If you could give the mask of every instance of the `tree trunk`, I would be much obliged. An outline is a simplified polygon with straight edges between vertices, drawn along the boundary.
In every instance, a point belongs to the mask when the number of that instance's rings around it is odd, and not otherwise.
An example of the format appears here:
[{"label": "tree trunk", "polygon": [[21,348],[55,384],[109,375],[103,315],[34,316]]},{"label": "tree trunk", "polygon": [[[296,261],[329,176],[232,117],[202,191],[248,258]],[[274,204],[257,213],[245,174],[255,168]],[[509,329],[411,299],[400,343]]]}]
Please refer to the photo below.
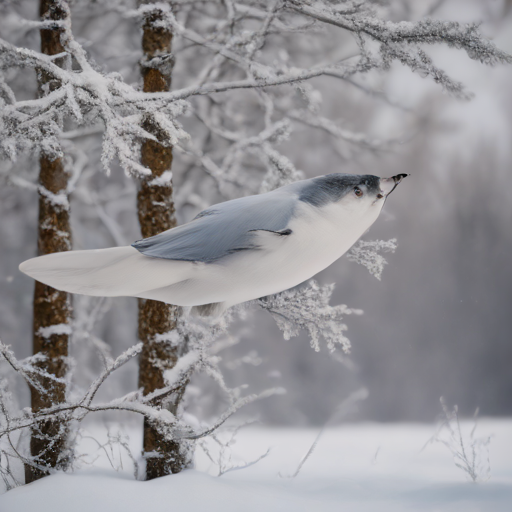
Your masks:
[{"label": "tree trunk", "polygon": [[[182,309],[158,301],[139,299],[139,338],[144,344],[140,359],[139,384],[145,395],[165,386],[163,372],[175,366],[178,359],[185,350],[185,341],[178,345],[171,343],[170,334],[175,328]],[[142,236],[146,238],[176,226],[172,184],[170,178],[153,181],[172,169],[172,149],[154,126],[146,121],[145,129],[155,135],[162,143],[147,140],[142,144],[141,163],[152,171],[152,176],[141,181],[138,196],[138,213]],[[160,92],[170,90],[171,78],[171,51],[172,33],[164,28],[154,25],[163,15],[154,12],[147,16],[144,23],[142,44],[144,55],[142,70],[144,81],[144,92]],[[148,480],[173,473],[177,473],[189,465],[190,461],[186,442],[166,440],[146,419],[144,425],[144,441],[143,446],[146,459],[146,476]],[[162,405],[175,414],[184,391],[184,387]]]},{"label": "tree trunk", "polygon": [[[71,331],[71,306],[69,294],[54,289],[36,281],[34,297],[33,342],[33,354],[40,356],[36,364],[47,376],[33,375],[46,391],[44,394],[31,387],[31,405],[34,412],[65,401],[66,385],[64,380],[67,370],[68,341]],[[71,246],[71,236],[69,220],[69,210],[66,193],[68,178],[62,158],[52,159],[42,153],[40,160],[39,191],[38,255],[42,255],[69,250]],[[67,427],[64,423],[56,421],[45,421],[32,429],[30,447],[31,453],[38,465],[44,468],[61,468],[67,465],[65,453],[67,433]],[[60,41],[60,30],[41,30],[41,51],[48,55],[55,55],[64,51]],[[40,0],[40,17],[44,19],[62,20],[68,15],[60,6],[60,2],[53,0]],[[26,465],[25,470],[26,483],[36,480],[48,474],[47,470]],[[44,95],[45,86],[52,87],[46,76],[40,71],[39,78],[40,95]],[[65,200],[55,201],[55,196]]]}]

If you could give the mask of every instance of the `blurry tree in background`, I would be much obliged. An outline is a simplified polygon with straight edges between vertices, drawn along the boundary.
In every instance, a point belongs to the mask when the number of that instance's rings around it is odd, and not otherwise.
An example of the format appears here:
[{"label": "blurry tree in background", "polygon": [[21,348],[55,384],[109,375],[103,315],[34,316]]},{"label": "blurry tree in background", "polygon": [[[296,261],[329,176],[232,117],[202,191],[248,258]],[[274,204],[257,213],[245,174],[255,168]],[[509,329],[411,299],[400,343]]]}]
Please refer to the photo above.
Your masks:
[{"label": "blurry tree in background", "polygon": [[[38,385],[31,387],[31,409],[36,412],[56,404],[65,402],[68,347],[68,343],[71,332],[71,303],[69,294],[36,281],[34,293],[33,339],[34,367],[39,369],[39,375],[34,375],[34,382]],[[60,145],[47,146],[43,143],[41,147],[40,159],[39,188],[38,255],[70,250],[72,242],[69,215],[69,200],[67,192],[69,175],[66,169]],[[58,422],[46,421],[35,425],[31,435],[31,453],[37,463],[42,467],[67,468],[66,453],[67,424]],[[41,29],[41,53],[51,56],[64,54],[64,49],[60,41],[61,31],[55,28]],[[40,17],[48,23],[65,21],[69,14],[69,9],[52,0],[40,0]],[[38,74],[39,96],[43,98],[54,91],[58,86],[52,76],[41,69]],[[26,465],[26,483],[30,482],[44,476],[46,472],[34,466]],[[71,62],[64,56],[54,60],[55,64],[70,69]],[[62,127],[63,117],[59,116],[58,125]]]},{"label": "blurry tree in background", "polygon": [[[397,62],[440,85],[444,91],[461,100],[471,97],[463,86],[438,67],[423,47],[438,44],[464,50],[469,57],[487,65],[511,62],[511,57],[481,35],[476,26],[422,18],[417,21],[390,21],[407,16],[403,2],[278,0],[274,2],[186,0],[138,4],[128,1],[87,0],[72,2],[73,33],[69,17],[48,23],[35,21],[34,2],[2,2],[1,81],[0,151],[6,159],[0,172],[5,183],[43,192],[36,184],[29,159],[52,148],[51,164],[71,176],[65,188],[76,207],[74,231],[76,247],[117,243],[138,236],[123,214],[133,208],[119,198],[133,198],[133,187],[114,171],[117,165],[140,183],[137,200],[142,237],[151,236],[176,224],[174,209],[182,220],[188,220],[204,207],[221,200],[270,190],[305,176],[284,153],[294,129],[302,127],[326,138],[340,156],[388,150],[398,138],[378,139],[348,128],[322,112],[322,95],[314,79],[328,79],[331,92],[348,85],[390,104],[395,103],[385,93],[360,79],[389,69]],[[4,413],[3,434],[41,425],[44,418],[79,423],[89,411],[126,409],[145,416],[145,451],[150,453],[146,477],[151,478],[179,470],[188,463],[190,441],[208,434],[242,405],[258,396],[241,397],[239,388],[229,389],[220,373],[214,340],[227,335],[227,324],[197,331],[180,318],[179,308],[150,301],[140,301],[139,336],[143,343],[113,360],[107,344],[89,335],[102,307],[84,312],[77,306],[76,318],[87,317],[76,340],[90,339],[103,361],[104,370],[79,400],[78,391],[68,390],[70,402],[59,407],[59,400],[24,415]],[[346,306],[329,306],[332,288],[310,283],[304,288],[258,302],[263,309],[286,320],[277,323],[287,336],[306,330],[316,349],[322,336],[331,351],[337,342],[348,351],[342,316],[351,312]],[[178,405],[193,372],[201,369],[218,383],[230,399],[229,408],[210,429],[187,424]],[[140,378],[141,393],[128,393],[121,399],[101,406],[92,402],[103,381],[141,351]],[[57,59],[35,50],[34,29],[59,34],[63,55]],[[44,97],[35,99],[26,79],[35,68],[53,84]],[[20,363],[4,346],[3,355],[19,374],[31,383],[36,361],[33,357]],[[70,334],[56,329],[65,322],[56,320],[44,325],[56,337]],[[25,464],[57,467],[55,460],[38,461],[25,455]],[[109,338],[119,337],[124,326],[113,324]],[[56,0],[51,4],[67,12],[68,2]],[[143,27],[142,53],[136,23]],[[98,175],[99,157],[108,177]],[[142,68],[143,84],[138,79],[138,63]],[[89,225],[101,226],[99,237]],[[422,13],[431,16],[433,2]],[[50,191],[58,197],[63,187]],[[24,249],[20,261],[31,255]],[[70,65],[59,67],[60,58]],[[60,145],[66,142],[66,157]],[[173,91],[169,90],[172,69]]]},{"label": "blurry tree in background", "polygon": [[[152,170],[150,175],[142,178],[137,196],[138,217],[143,238],[150,237],[176,226],[175,209],[172,193],[172,147],[167,142],[166,134],[150,120],[143,120],[143,128],[154,136],[156,140],[147,139],[142,142],[141,151],[141,164]],[[179,344],[171,342],[177,326],[178,317],[182,308],[147,299],[139,299],[139,338],[144,344],[140,359],[139,376],[139,385],[147,395],[165,386],[164,371],[173,368],[186,348],[185,340],[180,340]],[[172,57],[171,51],[172,33],[165,25],[165,16],[162,11],[152,10],[144,17],[142,42],[143,56],[141,63],[143,79],[143,91],[148,93],[165,92],[170,90],[171,83]],[[146,478],[150,479],[170,473],[177,473],[190,464],[190,452],[176,440],[168,440],[145,418],[144,423],[144,451],[146,455]],[[179,389],[165,405],[175,414],[185,391],[184,387]]]}]

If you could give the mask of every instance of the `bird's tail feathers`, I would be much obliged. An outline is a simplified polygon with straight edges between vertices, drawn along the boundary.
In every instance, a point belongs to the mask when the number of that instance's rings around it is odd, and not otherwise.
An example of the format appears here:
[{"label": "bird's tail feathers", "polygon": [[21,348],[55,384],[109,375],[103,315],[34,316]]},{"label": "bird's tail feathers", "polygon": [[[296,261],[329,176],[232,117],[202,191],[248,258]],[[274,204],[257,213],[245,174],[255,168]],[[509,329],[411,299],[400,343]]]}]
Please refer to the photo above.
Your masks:
[{"label": "bird's tail feathers", "polygon": [[96,296],[139,296],[149,290],[176,283],[183,279],[183,273],[186,262],[157,259],[144,256],[131,246],[103,249],[62,252],[42,256],[28,260],[19,265],[19,269],[26,274],[35,279],[54,288],[68,292]]}]

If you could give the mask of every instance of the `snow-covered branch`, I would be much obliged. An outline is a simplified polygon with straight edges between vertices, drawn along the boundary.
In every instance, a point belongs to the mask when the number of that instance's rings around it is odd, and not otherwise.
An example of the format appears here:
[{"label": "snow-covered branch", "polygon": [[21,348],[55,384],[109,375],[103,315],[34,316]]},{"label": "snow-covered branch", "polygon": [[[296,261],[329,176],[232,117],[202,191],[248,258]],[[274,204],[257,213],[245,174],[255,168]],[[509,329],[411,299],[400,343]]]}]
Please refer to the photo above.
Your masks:
[{"label": "snow-covered branch", "polygon": [[320,338],[324,339],[329,351],[334,352],[336,344],[340,344],[344,352],[349,353],[351,345],[349,340],[344,334],[348,327],[342,322],[345,315],[356,314],[362,314],[361,310],[349,308],[345,305],[330,306],[329,302],[335,285],[319,286],[316,281],[312,280],[305,286],[297,287],[272,296],[266,297],[258,300],[258,304],[272,315],[278,326],[283,332],[284,338],[288,339],[299,334],[303,329],[308,334],[312,348],[316,351],[320,351]]},{"label": "snow-covered branch", "polygon": [[[131,412],[144,417],[167,439],[172,440],[182,439],[191,441],[206,437],[213,433],[241,408],[250,403],[283,392],[280,388],[269,389],[257,394],[238,396],[238,390],[231,390],[223,383],[218,364],[220,360],[217,356],[209,353],[209,349],[213,342],[227,333],[227,328],[232,318],[232,313],[222,318],[211,322],[194,321],[186,318],[180,319],[177,336],[186,336],[189,346],[189,350],[172,369],[164,373],[166,383],[164,387],[146,395],[140,390],[133,391],[122,396],[106,402],[95,403],[94,399],[99,389],[111,375],[140,354],[142,347],[140,343],[128,349],[114,360],[110,358],[104,360],[107,364],[103,371],[90,385],[81,398],[60,403],[35,411],[28,409],[15,413],[8,411],[2,400],[6,393],[0,393],[0,442],[13,434],[28,428],[37,430],[40,424],[51,422],[61,425],[78,425],[91,413],[110,411],[120,411]],[[230,406],[206,427],[192,427],[165,407],[166,398],[181,389],[184,382],[189,380],[194,372],[204,372],[210,375],[217,373],[217,382],[221,383],[220,387],[228,396]],[[32,386],[37,386],[38,382],[31,378],[32,365],[26,362],[18,361],[13,352],[0,342],[0,352],[14,370]],[[24,455],[20,453],[17,458],[22,458],[24,464],[39,467],[37,456]],[[66,435],[60,429],[56,436]]]},{"label": "snow-covered branch", "polygon": [[347,258],[351,261],[361,264],[368,269],[368,271],[380,281],[384,267],[387,263],[386,259],[378,252],[381,251],[394,253],[397,247],[397,239],[391,239],[387,241],[380,240],[368,241],[360,240],[351,248],[347,254]]},{"label": "snow-covered branch", "polygon": [[0,120],[0,133],[3,138],[0,149],[7,157],[14,158],[19,151],[40,147],[48,156],[55,158],[62,155],[58,141],[62,132],[59,121],[66,114],[78,124],[90,124],[100,118],[104,125],[102,162],[107,170],[112,159],[116,156],[126,171],[138,175],[147,175],[150,171],[139,163],[138,144],[143,139],[157,139],[142,127],[145,122],[153,123],[161,133],[162,140],[171,145],[188,136],[174,119],[185,112],[187,105],[182,101],[168,101],[139,93],[121,80],[119,75],[102,73],[90,64],[84,50],[73,38],[69,24],[65,26],[61,39],[66,50],[80,65],[80,71],[62,69],[53,62],[53,58],[30,49],[17,47],[0,38],[0,64],[3,68],[13,66],[30,67],[42,70],[55,82],[55,89],[45,96],[32,100],[11,102],[2,108]]},{"label": "snow-covered branch", "polygon": [[[178,20],[179,9],[187,9],[193,2],[152,3],[144,3],[137,10],[128,11],[120,4],[111,7],[128,19],[141,20],[158,11],[159,27],[170,30],[176,39],[190,42],[200,55],[206,51],[214,58],[206,60],[197,80],[174,91],[158,93],[145,93],[123,81],[121,75],[104,71],[95,65],[72,33],[70,15],[58,22],[22,20],[16,13],[16,23],[29,27],[59,30],[64,54],[50,56],[0,39],[0,66],[5,69],[30,67],[45,73],[51,79],[51,88],[44,96],[30,100],[18,100],[5,78],[1,81],[0,152],[13,160],[19,152],[39,149],[52,158],[61,157],[62,119],[66,117],[78,125],[104,124],[102,165],[108,169],[112,160],[117,158],[126,172],[144,177],[149,171],[139,163],[139,145],[145,139],[154,140],[157,132],[159,142],[174,146],[187,140],[188,136],[178,121],[192,106],[184,100],[234,91],[250,90],[264,98],[266,120],[270,122],[278,94],[260,95],[261,91],[281,86],[299,85],[313,78],[327,75],[343,81],[375,69],[386,69],[395,59],[424,76],[430,76],[448,91],[463,98],[469,96],[462,86],[437,67],[420,46],[425,45],[444,44],[465,50],[470,57],[489,65],[511,62],[511,57],[481,35],[476,26],[426,19],[415,22],[392,22],[381,18],[377,9],[369,2],[344,2],[338,5],[325,1],[312,3],[299,0],[275,2],[267,6],[260,2],[211,2],[213,19],[186,24]],[[291,38],[299,26],[305,31],[308,23],[312,31],[325,24],[353,33],[361,53],[345,62],[336,59],[330,63],[304,67],[268,59],[266,49],[270,37]],[[294,120],[325,131],[352,143],[371,146],[376,143],[358,134],[352,134],[312,111],[306,113],[295,110]],[[218,172],[211,171],[216,161],[203,154],[200,160],[202,167],[213,176],[226,171],[222,166]],[[60,67],[55,62],[63,57],[71,58],[76,65]],[[68,3],[62,0],[59,6],[69,12]],[[370,47],[365,40],[376,42],[378,48]],[[247,25],[247,19],[259,20],[257,24]],[[273,158],[267,158],[266,167],[274,164]],[[145,128],[149,125],[157,129],[150,132]],[[293,96],[293,87],[286,95]]]},{"label": "snow-covered branch", "polygon": [[386,45],[391,43],[410,44],[447,44],[456,48],[465,50],[470,58],[477,60],[484,64],[491,65],[512,63],[512,56],[496,47],[493,43],[481,35],[476,24],[462,25],[456,22],[452,22],[429,19],[421,20],[417,22],[395,22],[379,19],[374,10],[370,8],[366,2],[359,2],[359,7],[350,12],[341,12],[332,7],[326,2],[316,2],[312,5],[300,0],[291,0],[286,4],[291,10],[315,19],[319,21],[339,27],[354,33],[365,34]]}]

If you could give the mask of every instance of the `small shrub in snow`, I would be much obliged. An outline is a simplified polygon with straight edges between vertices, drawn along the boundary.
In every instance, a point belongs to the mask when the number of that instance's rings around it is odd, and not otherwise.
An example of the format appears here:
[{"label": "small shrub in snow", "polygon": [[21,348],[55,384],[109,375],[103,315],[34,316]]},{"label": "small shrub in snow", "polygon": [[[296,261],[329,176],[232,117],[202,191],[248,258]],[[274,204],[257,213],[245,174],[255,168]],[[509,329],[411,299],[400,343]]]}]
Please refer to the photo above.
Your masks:
[{"label": "small shrub in snow", "polygon": [[475,483],[485,481],[490,478],[490,473],[489,444],[491,440],[491,436],[481,437],[475,437],[477,425],[478,409],[474,413],[474,423],[468,435],[464,435],[460,420],[457,405],[450,410],[442,396],[440,400],[443,411],[443,417],[436,433],[428,443],[438,442],[445,446],[452,454],[456,467],[462,470],[471,481]]}]

